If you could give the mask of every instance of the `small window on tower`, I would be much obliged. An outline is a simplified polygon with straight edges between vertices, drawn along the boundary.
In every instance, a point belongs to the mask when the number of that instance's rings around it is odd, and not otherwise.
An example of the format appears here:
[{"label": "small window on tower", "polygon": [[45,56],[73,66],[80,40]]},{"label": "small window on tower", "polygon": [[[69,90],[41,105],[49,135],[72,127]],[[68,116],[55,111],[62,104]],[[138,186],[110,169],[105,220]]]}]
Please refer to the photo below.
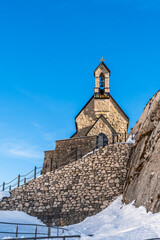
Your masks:
[{"label": "small window on tower", "polygon": [[99,85],[100,95],[103,95],[104,94],[105,82],[105,78],[103,74],[104,73],[101,73],[99,79]]}]

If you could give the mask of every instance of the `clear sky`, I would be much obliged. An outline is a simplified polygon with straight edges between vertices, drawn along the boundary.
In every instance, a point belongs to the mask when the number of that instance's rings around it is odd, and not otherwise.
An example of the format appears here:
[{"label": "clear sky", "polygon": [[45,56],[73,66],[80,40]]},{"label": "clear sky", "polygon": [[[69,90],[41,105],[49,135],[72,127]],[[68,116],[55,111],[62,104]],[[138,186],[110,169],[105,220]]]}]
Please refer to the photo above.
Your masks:
[{"label": "clear sky", "polygon": [[0,0],[0,7],[0,183],[12,179],[19,173],[26,173],[36,165],[41,166],[43,162],[44,150],[54,149],[56,140],[70,137],[75,131],[74,118],[93,94],[94,88],[94,70],[100,62],[100,57],[104,57],[105,63],[111,71],[110,82],[111,94],[130,118],[130,128],[134,126],[147,102],[160,87],[160,0],[154,0],[42,0]]}]

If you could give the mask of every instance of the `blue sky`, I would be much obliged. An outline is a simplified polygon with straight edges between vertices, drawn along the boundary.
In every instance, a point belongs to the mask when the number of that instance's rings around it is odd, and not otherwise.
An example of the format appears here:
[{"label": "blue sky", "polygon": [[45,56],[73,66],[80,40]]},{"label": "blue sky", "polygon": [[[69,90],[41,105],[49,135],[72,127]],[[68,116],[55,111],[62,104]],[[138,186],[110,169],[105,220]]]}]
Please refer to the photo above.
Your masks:
[{"label": "blue sky", "polygon": [[60,0],[16,0],[12,1],[2,0],[0,4],[0,159],[1,163],[0,172],[0,183],[12,179],[19,173],[26,173],[36,165],[41,166],[43,162],[43,152],[54,148],[56,140],[70,137],[75,131],[74,118],[79,111],[92,95],[94,90],[94,70],[100,62],[101,56],[105,58],[105,63],[111,71],[110,84],[111,94],[130,118],[130,128],[134,126],[147,102],[160,87],[160,0],[90,0],[86,1]]}]

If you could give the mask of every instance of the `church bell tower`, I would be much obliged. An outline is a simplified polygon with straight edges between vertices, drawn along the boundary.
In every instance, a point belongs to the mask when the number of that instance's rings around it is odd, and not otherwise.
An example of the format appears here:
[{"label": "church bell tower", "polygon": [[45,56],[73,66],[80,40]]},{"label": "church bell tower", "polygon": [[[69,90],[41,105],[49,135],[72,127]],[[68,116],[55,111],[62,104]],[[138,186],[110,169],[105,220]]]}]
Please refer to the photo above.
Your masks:
[{"label": "church bell tower", "polygon": [[95,80],[94,97],[95,98],[99,99],[100,98],[109,98],[110,94],[109,95],[110,91],[109,84],[110,71],[106,65],[105,65],[103,57],[102,56],[101,62],[95,70],[94,72]]}]

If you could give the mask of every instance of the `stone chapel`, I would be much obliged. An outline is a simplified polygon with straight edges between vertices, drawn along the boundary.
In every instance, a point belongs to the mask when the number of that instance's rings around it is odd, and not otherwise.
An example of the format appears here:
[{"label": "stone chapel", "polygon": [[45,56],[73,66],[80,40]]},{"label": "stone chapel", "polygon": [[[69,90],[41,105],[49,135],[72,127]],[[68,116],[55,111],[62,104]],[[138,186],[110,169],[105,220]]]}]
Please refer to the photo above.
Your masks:
[{"label": "stone chapel", "polygon": [[45,151],[45,154],[43,166],[43,173],[53,170],[81,158],[86,154],[94,149],[99,148],[111,143],[120,142],[125,142],[128,129],[129,119],[125,113],[114,99],[110,93],[109,80],[110,82],[110,72],[109,68],[105,65],[103,57],[100,64],[97,67],[94,72],[95,82],[94,94],[80,111],[75,118],[76,132],[68,139],[60,140],[56,141],[56,145],[55,150]]}]

